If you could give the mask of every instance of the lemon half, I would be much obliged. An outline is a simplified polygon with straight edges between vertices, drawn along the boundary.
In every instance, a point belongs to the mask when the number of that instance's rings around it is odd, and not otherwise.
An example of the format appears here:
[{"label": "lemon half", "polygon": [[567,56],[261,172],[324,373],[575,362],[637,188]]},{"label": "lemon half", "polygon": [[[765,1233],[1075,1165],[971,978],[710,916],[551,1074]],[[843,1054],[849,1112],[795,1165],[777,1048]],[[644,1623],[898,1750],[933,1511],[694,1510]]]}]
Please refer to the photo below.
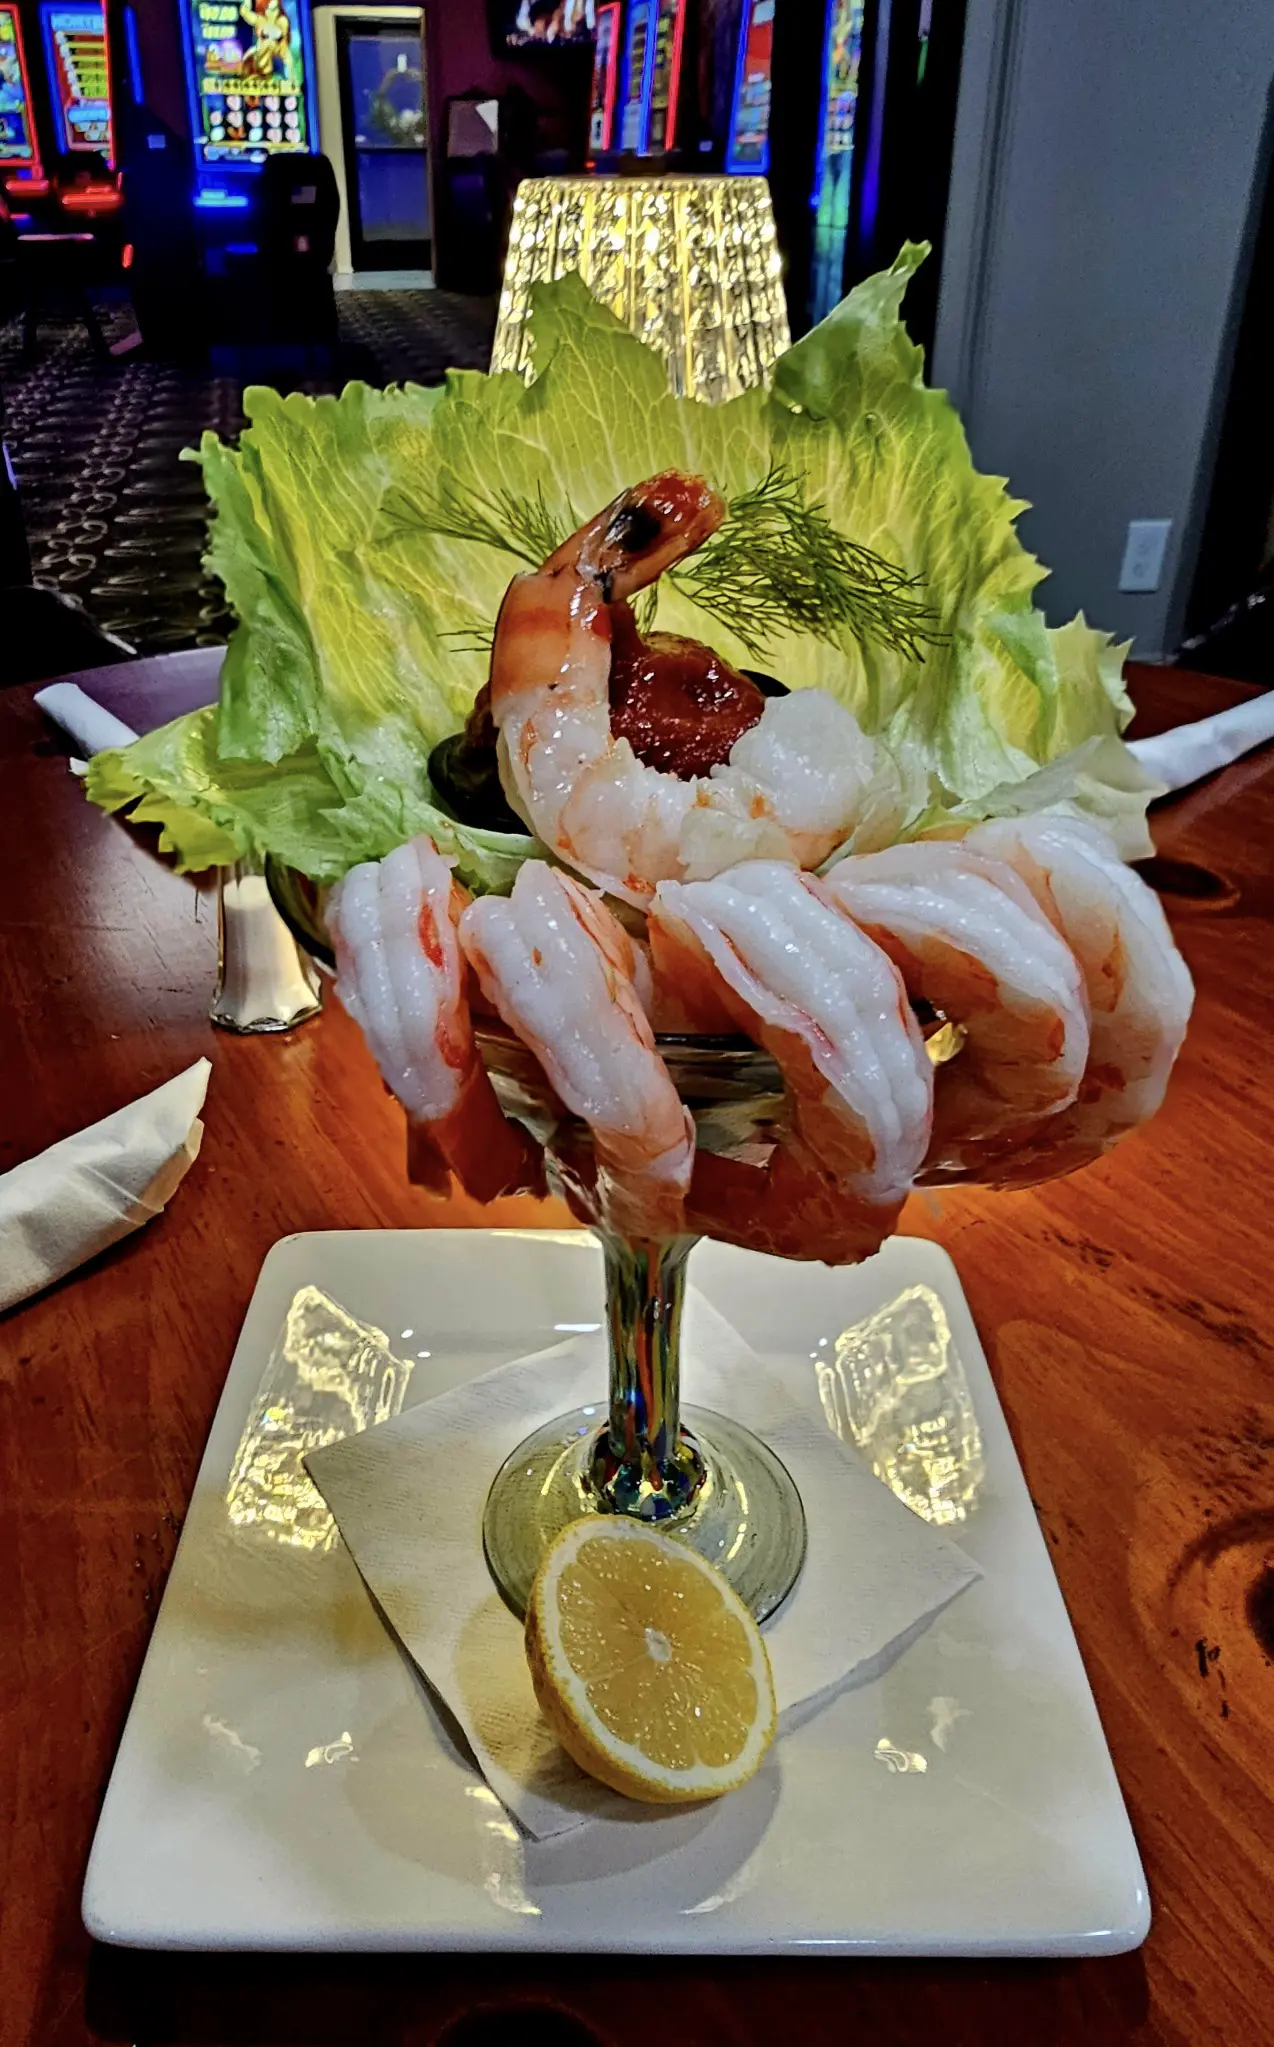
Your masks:
[{"label": "lemon half", "polygon": [[776,1702],[766,1648],[753,1617],[718,1570],[699,1555],[645,1524],[619,1517],[582,1519],[567,1526],[546,1553],[534,1582],[526,1614],[526,1651],[537,1702],[564,1748],[584,1770],[626,1797],[657,1803],[682,1803],[716,1797],[743,1784],[757,1771],[775,1734]]}]

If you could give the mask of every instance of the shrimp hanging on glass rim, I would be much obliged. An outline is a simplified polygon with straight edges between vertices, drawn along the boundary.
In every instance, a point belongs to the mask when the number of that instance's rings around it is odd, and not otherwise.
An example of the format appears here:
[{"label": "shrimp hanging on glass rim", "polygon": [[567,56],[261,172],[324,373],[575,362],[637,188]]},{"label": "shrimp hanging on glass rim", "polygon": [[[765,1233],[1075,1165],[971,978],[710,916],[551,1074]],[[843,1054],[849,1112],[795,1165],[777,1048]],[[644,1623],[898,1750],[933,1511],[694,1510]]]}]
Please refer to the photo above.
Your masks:
[{"label": "shrimp hanging on glass rim", "polygon": [[642,997],[646,963],[602,901],[573,877],[534,860],[521,867],[509,897],[481,897],[466,908],[459,926],[460,941],[488,1001],[536,1058],[557,1098],[591,1130],[601,1217],[610,1227],[630,1238],[654,1240],[680,1233],[695,1148],[694,1125],[660,1056]]},{"label": "shrimp hanging on glass rim", "polygon": [[686,1212],[691,1230],[783,1256],[846,1263],[872,1254],[891,1231],[929,1146],[934,1076],[900,976],[884,952],[853,924],[818,880],[779,862],[750,862],[709,880],[661,884],[649,913],[655,975],[678,982],[689,1005],[700,995],[709,1015],[720,1006],[741,1032],[771,1054],[784,1080],[786,1123],[765,1166],[701,1150],[697,1153]]},{"label": "shrimp hanging on glass rim", "polygon": [[1078,965],[1070,950],[1012,867],[972,850],[967,841],[929,840],[844,859],[825,876],[824,888],[893,961],[912,1000],[920,1000],[958,1027],[964,1038],[959,1053],[936,1070],[933,1136],[926,1164],[937,1164],[969,1143],[1056,1113],[1075,1101],[1089,1055],[1088,1003]]},{"label": "shrimp hanging on glass rim", "polygon": [[1083,980],[1090,1014],[1090,1050],[1075,1102],[1058,1113],[961,1148],[950,1161],[955,1176],[1006,1188],[1027,1187],[1074,1171],[1096,1160],[1159,1111],[1193,1005],[1193,983],[1155,893],[1120,857],[1109,837],[1096,826],[1064,815],[1040,814],[987,822],[971,829],[963,843],[972,851],[1004,863],[1016,872],[1075,957]]},{"label": "shrimp hanging on glass rim", "polygon": [[[841,705],[817,689],[768,699],[749,725],[709,741],[689,762],[664,737],[666,766],[649,765],[611,725],[612,646],[619,606],[713,535],[724,508],[703,480],[669,471],[623,493],[506,593],[497,624],[487,699],[504,793],[551,855],[523,862],[508,896],[469,898],[427,836],[354,870],[334,889],[329,909],[341,998],[363,1028],[386,1082],[408,1111],[414,1176],[441,1194],[453,1175],[476,1198],[545,1187],[542,1147],[575,1214],[602,1229],[647,1244],[702,1234],[784,1256],[845,1264],[871,1255],[889,1234],[913,1185],[1029,1186],[1094,1160],[1159,1107],[1188,1019],[1193,988],[1157,902],[1100,831],[1063,816],[1032,815],[893,845],[886,758]],[[684,1043],[768,1054],[745,1097],[695,1093],[706,1067],[677,1063]],[[916,1011],[955,1027],[956,1055],[937,1067],[926,1054]],[[501,1020],[486,1044],[509,1114],[483,1064],[482,1005]],[[740,1118],[718,1111],[723,1100],[746,1104]]]},{"label": "shrimp hanging on glass rim", "polygon": [[436,1193],[447,1193],[453,1171],[465,1191],[484,1203],[506,1194],[545,1192],[543,1157],[527,1130],[504,1116],[474,1037],[467,970],[455,928],[467,897],[429,836],[421,835],[379,860],[357,865],[333,888],[326,907],[327,926],[337,958],[337,995],[366,1038],[388,1087],[408,1113],[410,1176]]}]

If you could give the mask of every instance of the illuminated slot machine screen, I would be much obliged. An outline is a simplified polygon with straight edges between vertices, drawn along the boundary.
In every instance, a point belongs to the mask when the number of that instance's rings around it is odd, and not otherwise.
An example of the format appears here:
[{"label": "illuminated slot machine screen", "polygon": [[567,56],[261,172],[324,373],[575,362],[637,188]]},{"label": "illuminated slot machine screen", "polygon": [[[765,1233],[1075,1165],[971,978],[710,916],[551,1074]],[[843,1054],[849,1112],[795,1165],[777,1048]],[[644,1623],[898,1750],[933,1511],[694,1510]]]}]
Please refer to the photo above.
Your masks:
[{"label": "illuminated slot machine screen", "polygon": [[218,170],[252,169],[274,154],[312,151],[316,147],[310,99],[314,70],[308,13],[302,0],[183,0],[192,122],[201,183]]},{"label": "illuminated slot machine screen", "polygon": [[41,174],[21,25],[16,5],[0,4],[0,181],[20,176],[29,181]]},{"label": "illuminated slot machine screen", "polygon": [[740,31],[737,65],[725,166],[730,174],[765,174],[769,167],[769,127],[772,87],[773,24],[776,0],[746,0]]},{"label": "illuminated slot machine screen", "polygon": [[653,65],[655,0],[631,0],[628,8],[620,137],[620,148],[626,152],[637,152],[641,149],[650,91],[650,73]]},{"label": "illuminated slot machine screen", "polygon": [[678,97],[685,24],[686,0],[656,0],[653,59],[651,65],[651,82],[640,149],[643,154],[660,154],[671,149],[675,141]]},{"label": "illuminated slot machine screen", "polygon": [[67,153],[96,152],[114,165],[114,144],[105,17],[102,5],[66,5],[46,2],[41,8],[41,20],[55,127],[60,148]]},{"label": "illuminated slot machine screen", "polygon": [[596,9],[595,28],[596,35],[590,112],[589,159],[612,148],[617,84],[621,0],[608,0]]},{"label": "illuminated slot machine screen", "polygon": [[828,0],[824,53],[823,80],[812,203],[815,215],[810,315],[815,322],[823,318],[841,299],[850,211],[851,184],[865,0]]}]

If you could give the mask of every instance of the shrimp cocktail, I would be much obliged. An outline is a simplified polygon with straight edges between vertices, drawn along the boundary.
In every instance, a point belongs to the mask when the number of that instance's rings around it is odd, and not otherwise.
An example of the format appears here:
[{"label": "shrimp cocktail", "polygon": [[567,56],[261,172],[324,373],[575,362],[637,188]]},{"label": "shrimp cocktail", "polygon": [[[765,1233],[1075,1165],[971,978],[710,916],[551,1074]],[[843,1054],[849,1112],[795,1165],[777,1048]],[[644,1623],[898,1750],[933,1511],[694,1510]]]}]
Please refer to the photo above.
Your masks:
[{"label": "shrimp cocktail", "polygon": [[788,1473],[730,1417],[680,1409],[679,1342],[687,1260],[696,1238],[840,1266],[874,1254],[915,1185],[1027,1186],[1093,1161],[1158,1108],[1186,1026],[1192,988],[1155,899],[1127,863],[1147,854],[1150,783],[1118,736],[1131,715],[1119,648],[1082,618],[1052,628],[1031,599],[1042,570],[1016,537],[1017,501],[973,466],[959,420],[904,332],[900,301],[923,250],[911,246],[779,360],[771,383],[715,407],[670,393],[665,363],[568,277],[535,290],[531,378],[453,372],[442,390],[348,388],[338,400],[249,391],[240,448],[206,437],[200,458],[216,508],[209,558],[239,616],[217,703],[91,763],[89,796],[162,823],[181,865],[267,860],[282,896],[302,875],[326,918],[344,1000],[408,1116],[411,1177],[441,1193],[457,1182],[479,1201],[554,1186],[604,1245],[611,1366],[610,1409],[565,1416],[521,1447],[492,1487],[484,1535],[497,1582],[521,1606],[541,1552],[564,1521],[596,1511],[654,1522],[721,1564],[757,1615],[773,1610],[801,1568],[804,1520]]},{"label": "shrimp cocktail", "polygon": [[471,896],[427,833],[352,871],[333,890],[325,912],[338,963],[337,988],[409,1118],[413,1177],[444,1191],[454,1176],[478,1200],[555,1186],[604,1245],[611,1362],[609,1418],[600,1428],[567,1414],[520,1446],[494,1484],[485,1519],[487,1554],[506,1597],[523,1607],[542,1551],[568,1521],[593,1510],[657,1520],[720,1563],[759,1618],[774,1609],[798,1575],[805,1541],[799,1499],[773,1453],[729,1418],[679,1412],[679,1334],[688,1250],[702,1235],[789,1258],[848,1264],[872,1255],[891,1232],[911,1187],[962,1179],[1024,1187],[1092,1161],[1157,1109],[1186,1026],[1192,987],[1156,899],[1098,830],[1074,818],[1034,815],[891,845],[878,751],[846,707],[817,687],[787,692],[735,670],[703,644],[640,632],[630,602],[714,533],[725,507],[702,479],[669,471],[628,489],[507,591],[496,622],[488,688],[437,773],[459,792],[493,788],[546,850],[521,864],[508,895]]}]

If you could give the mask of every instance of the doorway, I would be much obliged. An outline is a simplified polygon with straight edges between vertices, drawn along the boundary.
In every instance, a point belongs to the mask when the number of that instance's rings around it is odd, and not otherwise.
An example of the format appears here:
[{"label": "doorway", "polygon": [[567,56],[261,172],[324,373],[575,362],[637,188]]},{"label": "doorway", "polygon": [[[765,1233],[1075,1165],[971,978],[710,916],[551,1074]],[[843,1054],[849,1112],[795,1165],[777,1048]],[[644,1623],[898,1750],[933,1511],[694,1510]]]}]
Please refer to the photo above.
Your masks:
[{"label": "doorway", "polygon": [[321,143],[336,172],[342,203],[336,247],[336,275],[385,273],[384,283],[403,276],[426,282],[432,255],[429,145],[423,11],[419,7],[360,5],[316,9]]}]

